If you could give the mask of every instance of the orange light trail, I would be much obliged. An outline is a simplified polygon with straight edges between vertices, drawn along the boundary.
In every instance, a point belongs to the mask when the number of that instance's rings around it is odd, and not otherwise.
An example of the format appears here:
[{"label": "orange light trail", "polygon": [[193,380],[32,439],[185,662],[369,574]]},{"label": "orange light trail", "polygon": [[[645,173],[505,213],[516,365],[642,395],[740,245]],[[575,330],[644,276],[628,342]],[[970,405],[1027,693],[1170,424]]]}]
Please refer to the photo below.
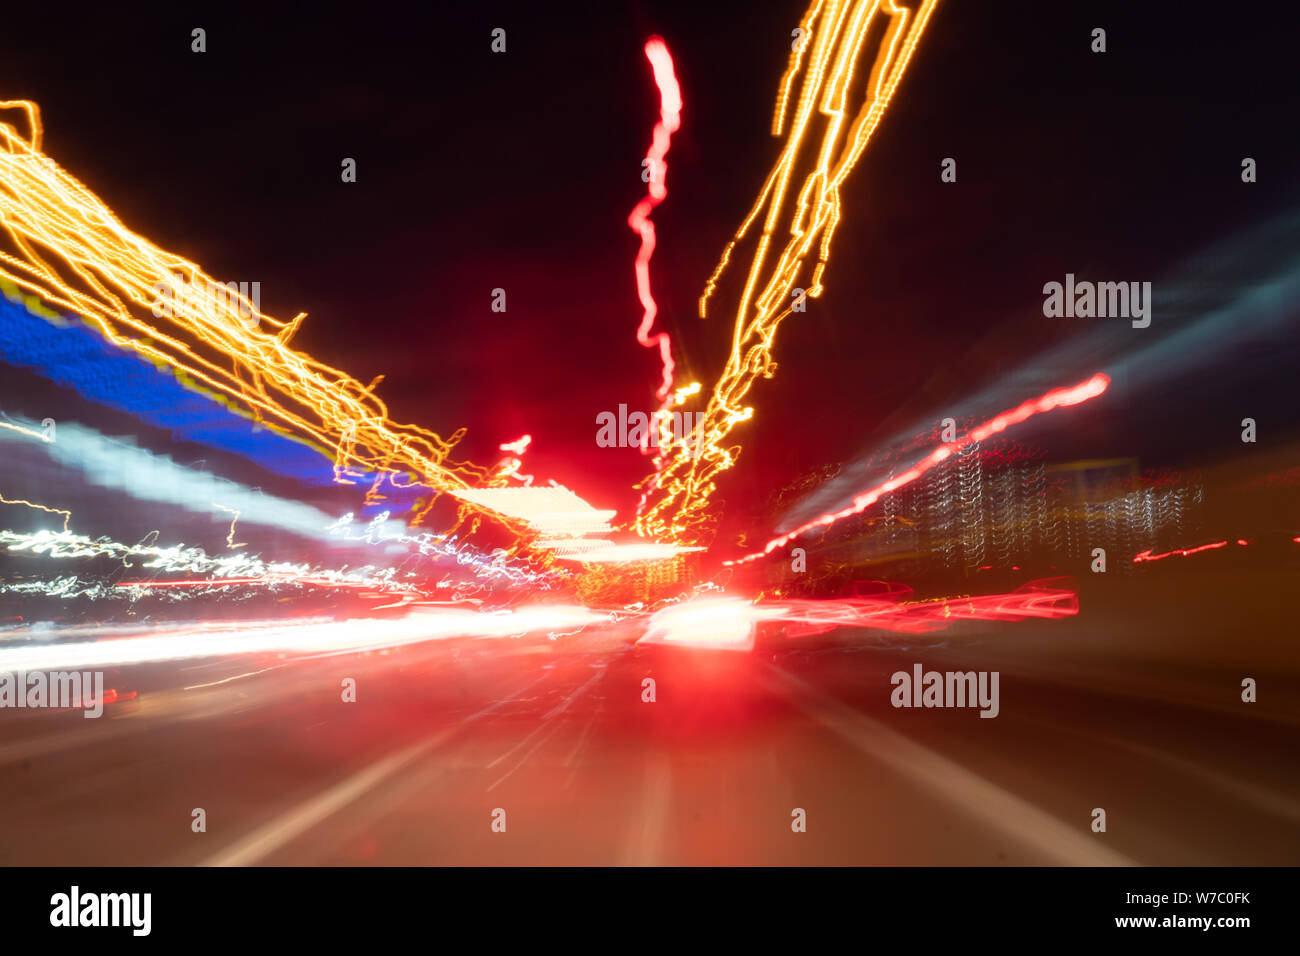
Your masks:
[{"label": "orange light trail", "polygon": [[4,428],[43,441],[47,440],[41,433],[34,430],[6,422],[0,421],[0,428]]},{"label": "orange light trail", "polygon": [[[757,377],[771,378],[776,369],[771,352],[778,325],[794,308],[792,293],[806,274],[806,295],[819,297],[834,233],[841,216],[840,187],[859,160],[884,115],[938,1],[922,0],[912,9],[887,0],[814,0],[800,24],[802,33],[780,85],[772,128],[778,137],[788,128],[785,144],[754,205],[726,249],[699,302],[702,317],[735,248],[763,213],[762,231],[736,308],[730,355],[704,410],[698,447],[674,446],[665,465],[641,483],[654,500],[634,522],[638,534],[672,541],[696,543],[710,536],[712,518],[706,511],[718,474],[734,466],[740,448],[722,446],[733,428],[753,415],[742,403]],[[851,120],[847,105],[855,86],[855,74],[866,74],[866,96]],[[792,84],[802,69],[804,83],[787,122]],[[861,64],[869,36],[880,36],[872,56]],[[770,259],[782,228],[788,236],[780,252]],[[809,271],[815,241],[820,243]]]},{"label": "orange light trail", "polygon": [[445,439],[419,426],[395,424],[373,390],[378,381],[365,385],[343,372],[288,347],[306,313],[285,323],[255,310],[249,300],[234,292],[220,296],[172,295],[160,310],[160,291],[181,283],[192,290],[222,287],[192,262],[161,249],[128,229],[97,196],[41,152],[41,124],[38,106],[26,101],[4,101],[0,109],[21,109],[27,116],[28,135],[0,122],[0,274],[49,305],[80,316],[112,343],[167,369],[183,384],[243,415],[305,442],[335,460],[335,481],[356,484],[362,471],[373,471],[396,486],[422,485],[438,492],[504,484],[508,476],[449,458],[464,429]]},{"label": "orange light trail", "polygon": [[844,518],[861,513],[877,501],[881,496],[913,482],[930,470],[968,445],[985,440],[1038,414],[1088,401],[1104,393],[1110,384],[1110,378],[1103,373],[1098,373],[1075,387],[1055,389],[1036,399],[1027,401],[1013,409],[999,415],[971,431],[961,440],[941,444],[913,467],[881,484],[858,494],[846,508],[825,514],[769,541],[762,550],[725,563],[730,565],[750,562],[774,551],[810,530],[828,526]]},{"label": "orange light trail", "polygon": [[0,494],[0,503],[7,504],[15,504],[42,511],[53,514],[59,514],[64,516],[63,529],[65,532],[69,532],[69,524],[71,517],[71,512],[67,510],[53,508],[23,499],[9,499]]},{"label": "orange light trail", "polygon": [[226,541],[229,548],[236,549],[245,547],[247,543],[235,543],[234,538],[236,524],[241,514],[239,510],[227,507],[219,504],[214,501],[212,504],[215,508],[233,515]]}]

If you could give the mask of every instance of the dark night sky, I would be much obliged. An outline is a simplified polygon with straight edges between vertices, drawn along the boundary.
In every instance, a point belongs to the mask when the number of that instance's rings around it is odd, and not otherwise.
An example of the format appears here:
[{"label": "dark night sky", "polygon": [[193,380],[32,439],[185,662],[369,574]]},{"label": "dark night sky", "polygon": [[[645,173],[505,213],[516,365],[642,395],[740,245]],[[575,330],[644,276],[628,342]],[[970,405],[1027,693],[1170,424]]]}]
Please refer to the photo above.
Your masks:
[{"label": "dark night sky", "polygon": [[[8,13],[0,45],[0,97],[38,100],[46,120],[46,151],[103,197],[127,224],[224,280],[261,280],[264,310],[283,318],[310,313],[296,344],[366,382],[379,373],[393,417],[447,432],[469,425],[462,455],[481,461],[526,430],[537,439],[526,470],[564,482],[600,505],[626,509],[645,464],[634,451],[595,448],[595,415],[622,402],[649,409],[658,361],[632,339],[639,316],[631,270],[637,244],[624,219],[641,194],[640,165],[658,107],[642,43],[661,33],[673,52],[686,106],[669,158],[668,200],[655,212],[659,241],[651,276],[682,367],[710,382],[730,334],[729,312],[703,323],[694,316],[698,292],[758,188],[778,149],[767,133],[773,95],[803,3],[604,3],[584,4],[340,5],[324,13],[314,4],[55,8]],[[921,412],[974,391],[1073,330],[1041,316],[1042,284],[1071,272],[1106,279],[1156,279],[1203,247],[1295,205],[1298,100],[1287,15],[1173,3],[967,2],[943,2],[885,120],[849,183],[824,297],[781,327],[777,377],[753,394],[758,413],[724,497],[760,498],[804,470],[855,454],[906,405]],[[1167,446],[1110,422],[1061,452],[1196,458],[1195,448]],[[1290,380],[1239,374],[1219,378],[1211,410],[1233,391],[1295,406]],[[1260,183],[1240,183],[1241,157],[1258,159]],[[1092,27],[1108,29],[1109,53],[1089,53]],[[939,161],[957,157],[959,183],[940,183]],[[357,184],[339,182],[342,157],[358,159]],[[208,53],[189,52],[193,26],[208,30]],[[507,29],[508,53],[491,54],[489,31]],[[492,288],[508,290],[508,313],[489,311]]]}]

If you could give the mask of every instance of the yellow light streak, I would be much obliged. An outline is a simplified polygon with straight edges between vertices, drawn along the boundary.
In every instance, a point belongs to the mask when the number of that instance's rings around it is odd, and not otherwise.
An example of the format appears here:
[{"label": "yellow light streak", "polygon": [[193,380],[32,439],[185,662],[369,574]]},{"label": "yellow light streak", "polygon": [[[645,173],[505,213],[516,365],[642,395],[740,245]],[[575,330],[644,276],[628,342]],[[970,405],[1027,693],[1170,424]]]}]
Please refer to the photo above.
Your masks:
[{"label": "yellow light streak", "polygon": [[46,441],[45,436],[40,432],[10,423],[6,422],[0,421],[0,428],[8,429],[39,440]]},{"label": "yellow light streak", "polygon": [[[938,0],[920,0],[910,8],[889,0],[814,0],[800,23],[801,34],[779,87],[772,125],[774,136],[788,130],[784,146],[749,213],[727,246],[700,299],[700,317],[707,317],[709,302],[738,245],[762,216],[762,230],[736,307],[730,356],[705,405],[698,444],[689,447],[680,442],[665,451],[665,465],[641,482],[649,502],[632,525],[640,535],[675,542],[708,543],[714,517],[706,510],[720,473],[734,466],[740,447],[723,445],[733,428],[754,414],[743,402],[757,378],[774,375],[773,345],[778,325],[793,309],[792,292],[802,287],[810,298],[819,296],[834,233],[841,217],[840,187],[859,160],[890,103]],[[857,87],[854,75],[866,72],[865,98],[850,121],[847,105]],[[791,111],[791,88],[802,70],[803,85]],[[787,237],[777,253],[782,230]]]},{"label": "yellow light streak", "polygon": [[[180,294],[179,283],[189,290],[225,288],[188,260],[164,250],[127,228],[94,193],[41,152],[41,119],[36,103],[0,100],[0,110],[23,110],[28,133],[0,121],[0,281],[12,282],[54,308],[80,315],[112,343],[169,368],[179,381],[226,404],[246,406],[256,420],[333,454],[336,481],[355,484],[367,470],[385,476],[395,486],[425,485],[435,493],[506,484],[508,476],[449,457],[464,428],[445,439],[424,427],[393,423],[384,404],[367,384],[288,346],[306,313],[285,322],[255,310],[249,300],[233,290],[220,296]],[[158,291],[164,286],[173,290],[165,299]],[[462,500],[461,517],[473,506]]]},{"label": "yellow light streak", "polygon": [[7,504],[16,504],[53,514],[60,514],[64,516],[64,523],[63,528],[64,532],[69,532],[69,524],[71,517],[71,512],[67,510],[52,508],[45,505],[33,502],[23,499],[8,499],[0,492],[0,503]]},{"label": "yellow light streak", "polygon": [[235,543],[234,539],[236,523],[241,515],[241,511],[225,506],[213,501],[212,506],[220,510],[233,515],[226,540],[228,547],[232,550],[245,547],[247,543]]}]

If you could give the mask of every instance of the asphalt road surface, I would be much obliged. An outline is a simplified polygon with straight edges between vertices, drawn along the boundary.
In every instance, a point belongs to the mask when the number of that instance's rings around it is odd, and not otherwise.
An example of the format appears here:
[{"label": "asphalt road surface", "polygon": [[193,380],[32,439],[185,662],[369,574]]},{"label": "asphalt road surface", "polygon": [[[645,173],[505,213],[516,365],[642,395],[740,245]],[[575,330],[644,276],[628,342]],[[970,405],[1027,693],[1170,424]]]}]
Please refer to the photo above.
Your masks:
[{"label": "asphalt road surface", "polygon": [[[1228,601],[1212,575],[1182,569],[1174,576],[1114,586],[1105,596],[1084,595],[1081,616],[1063,621],[964,623],[924,638],[850,629],[798,640],[762,632],[753,653],[634,646],[640,627],[627,621],[560,638],[442,639],[380,651],[301,659],[243,655],[126,667],[112,677],[127,699],[110,705],[98,721],[74,712],[0,711],[0,865],[704,864],[1294,864],[1300,860],[1300,714],[1294,627],[1274,602]],[[919,663],[928,671],[998,670],[1000,715],[987,720],[974,709],[894,709],[889,675]],[[1292,587],[1281,578],[1250,582],[1260,595]],[[1258,681],[1258,703],[1240,700],[1244,677]],[[1106,810],[1106,832],[1092,831],[1094,808]],[[356,702],[343,702],[343,679],[356,680]],[[643,701],[644,678],[654,679],[655,701]],[[207,829],[192,826],[201,807]]]}]

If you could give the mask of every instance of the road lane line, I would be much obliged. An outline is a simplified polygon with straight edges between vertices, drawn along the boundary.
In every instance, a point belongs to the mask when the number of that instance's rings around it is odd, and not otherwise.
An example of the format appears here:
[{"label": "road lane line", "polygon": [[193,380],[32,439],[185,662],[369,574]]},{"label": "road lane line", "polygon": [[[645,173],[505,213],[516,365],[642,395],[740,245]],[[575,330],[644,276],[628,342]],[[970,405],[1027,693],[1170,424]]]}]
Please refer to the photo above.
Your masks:
[{"label": "road lane line", "polygon": [[486,788],[486,792],[491,792],[523,766],[539,748],[549,740],[561,726],[558,724],[542,725],[544,727],[549,727],[549,732],[542,737],[508,770],[499,778]]},{"label": "road lane line", "polygon": [[486,792],[491,792],[525,764],[532,755],[559,730],[560,723],[550,723],[552,718],[562,713],[592,685],[604,676],[605,671],[602,667],[583,684],[572,692],[558,705],[543,715],[541,724],[507,752],[487,765],[487,770],[496,767],[544,730],[548,730],[510,769],[487,788]]},{"label": "road lane line", "polygon": [[257,863],[322,822],[425,754],[441,746],[457,735],[469,724],[507,704],[549,676],[545,674],[516,692],[464,719],[461,723],[385,757],[257,828],[199,864],[205,866],[247,866]]},{"label": "road lane line", "polygon": [[567,767],[572,767],[585,746],[588,737],[595,722],[603,710],[603,704],[600,704],[587,720],[574,747],[565,759],[563,765]]},{"label": "road lane line", "polygon": [[506,760],[529,742],[536,736],[547,728],[547,724],[551,718],[561,713],[579,696],[586,691],[589,686],[603,676],[603,670],[595,674],[587,681],[574,691],[559,704],[542,716],[540,724],[531,732],[504,753],[499,756],[487,765],[486,769],[494,768]]},{"label": "road lane line", "polygon": [[1086,823],[1071,825],[936,752],[912,740],[843,703],[825,695],[787,671],[769,664],[774,689],[789,694],[807,713],[850,744],[916,784],[926,788],[1008,838],[1030,847],[1057,865],[1102,866],[1137,865],[1135,860],[1104,845],[1105,836],[1088,832]]},{"label": "road lane line", "polygon": [[664,838],[666,832],[671,803],[672,787],[671,763],[668,755],[661,753],[649,760],[645,768],[643,809],[631,826],[624,856],[625,865],[636,866],[656,866],[662,863]]},{"label": "road lane line", "polygon": [[1238,779],[1164,749],[1104,733],[1095,732],[1039,718],[1021,718],[1062,733],[1069,733],[1090,741],[1134,754],[1147,760],[1162,763],[1173,770],[1215,788],[1257,810],[1300,825],[1300,804],[1291,797],[1261,785]]}]

